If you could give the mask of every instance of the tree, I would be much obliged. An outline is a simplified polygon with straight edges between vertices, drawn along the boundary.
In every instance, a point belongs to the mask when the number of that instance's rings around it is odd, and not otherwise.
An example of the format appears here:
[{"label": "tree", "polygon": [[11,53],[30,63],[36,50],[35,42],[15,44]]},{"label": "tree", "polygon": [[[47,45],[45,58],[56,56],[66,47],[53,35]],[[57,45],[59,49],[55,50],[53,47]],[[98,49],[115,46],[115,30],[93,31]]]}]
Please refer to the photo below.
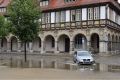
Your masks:
[{"label": "tree", "polygon": [[[0,15],[0,45],[1,43],[2,38],[3,38],[8,35],[9,35],[10,31],[10,22],[6,20],[4,16],[2,15]],[[0,51],[1,49],[1,44],[0,46]]]},{"label": "tree", "polygon": [[25,63],[27,59],[25,58],[27,58],[26,55],[26,43],[29,42],[30,42],[38,36],[39,28],[39,26],[40,12],[41,14],[39,6],[37,5],[37,1],[35,0],[12,0],[8,8],[9,21],[10,20],[12,24],[12,33],[18,37],[24,44],[24,49],[25,59]]}]

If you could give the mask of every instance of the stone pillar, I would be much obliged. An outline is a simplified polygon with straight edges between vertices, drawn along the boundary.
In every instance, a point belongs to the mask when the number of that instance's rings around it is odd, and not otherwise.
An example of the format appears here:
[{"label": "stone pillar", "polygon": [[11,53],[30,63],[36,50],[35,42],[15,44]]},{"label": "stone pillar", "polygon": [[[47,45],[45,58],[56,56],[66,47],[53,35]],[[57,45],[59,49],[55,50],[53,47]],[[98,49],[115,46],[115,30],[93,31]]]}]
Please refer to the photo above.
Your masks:
[{"label": "stone pillar", "polygon": [[44,41],[42,39],[41,44],[41,54],[43,54],[45,49],[44,46]]},{"label": "stone pillar", "polygon": [[7,44],[7,52],[11,52],[11,42],[8,41]]},{"label": "stone pillar", "polygon": [[21,43],[22,42],[18,41],[18,52],[21,52]]},{"label": "stone pillar", "polygon": [[55,48],[54,52],[55,54],[59,53],[58,48],[58,41],[55,41]]},{"label": "stone pillar", "polygon": [[32,42],[29,42],[29,52],[32,53],[33,52],[32,47]]},{"label": "stone pillar", "polygon": [[74,41],[70,41],[70,54],[73,54],[74,52]]},{"label": "stone pillar", "polygon": [[83,36],[82,39],[82,49],[85,50],[85,40]]},{"label": "stone pillar", "polygon": [[91,49],[90,50],[91,46],[90,43],[92,42],[88,41],[87,42],[87,50],[90,51]]},{"label": "stone pillar", "polygon": [[108,48],[107,42],[108,43],[107,41],[100,41],[99,43],[100,45],[99,46],[100,50],[99,48],[100,52],[100,55],[106,55],[106,54],[108,51],[107,47]]}]

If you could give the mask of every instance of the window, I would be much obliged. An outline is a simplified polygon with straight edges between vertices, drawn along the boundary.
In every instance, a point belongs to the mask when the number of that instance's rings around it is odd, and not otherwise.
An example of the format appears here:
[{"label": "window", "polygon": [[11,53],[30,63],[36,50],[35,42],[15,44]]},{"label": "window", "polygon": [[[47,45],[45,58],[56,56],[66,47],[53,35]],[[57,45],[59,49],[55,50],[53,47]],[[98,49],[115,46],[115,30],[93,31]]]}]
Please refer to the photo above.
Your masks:
[{"label": "window", "polygon": [[66,10],[66,22],[70,22],[70,10]]},{"label": "window", "polygon": [[6,12],[6,8],[0,8],[0,12]]},{"label": "window", "polygon": [[65,22],[66,16],[65,17],[66,13],[65,11],[61,11],[61,22]]},{"label": "window", "polygon": [[56,16],[55,21],[56,23],[60,22],[60,12],[56,12]]},{"label": "window", "polygon": [[46,23],[50,23],[50,13],[46,13],[45,16]]},{"label": "window", "polygon": [[45,13],[42,13],[42,24],[45,24]]},{"label": "window", "polygon": [[117,13],[115,16],[115,22],[118,23],[119,23],[118,19],[119,17]]},{"label": "window", "polygon": [[73,2],[77,0],[75,0],[63,0],[66,2]]},{"label": "window", "polygon": [[71,21],[75,21],[76,19],[75,10],[71,10]]},{"label": "window", "polygon": [[88,20],[93,20],[93,8],[88,8]]},{"label": "window", "polygon": [[51,23],[55,23],[55,12],[51,12]]},{"label": "window", "polygon": [[99,7],[95,7],[94,10],[94,19],[96,19],[94,20],[99,19]]},{"label": "window", "polygon": [[40,6],[47,6],[49,4],[49,0],[40,0]]},{"label": "window", "polygon": [[112,20],[113,18],[113,16],[112,9],[109,9],[109,19]]},{"label": "window", "polygon": [[81,21],[81,16],[82,18],[81,13],[81,9],[77,9],[76,12],[76,21]]}]

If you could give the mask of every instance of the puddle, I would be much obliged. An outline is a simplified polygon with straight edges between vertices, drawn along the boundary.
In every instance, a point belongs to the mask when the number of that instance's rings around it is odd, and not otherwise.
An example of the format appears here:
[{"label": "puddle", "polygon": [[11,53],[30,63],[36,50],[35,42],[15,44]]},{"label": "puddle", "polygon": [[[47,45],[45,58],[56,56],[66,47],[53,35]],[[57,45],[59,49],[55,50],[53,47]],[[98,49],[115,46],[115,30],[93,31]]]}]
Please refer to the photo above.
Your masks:
[{"label": "puddle", "polygon": [[[46,59],[34,60],[30,60],[25,63],[24,61],[20,59],[14,60],[12,58],[12,61],[7,61],[6,65],[11,67],[14,68],[18,67],[19,68],[41,68],[50,69],[48,68],[56,69],[71,70],[83,71],[81,72],[86,71],[96,71],[101,72],[99,71],[110,72],[120,72],[120,65],[111,65],[96,63],[92,65],[78,65],[76,64],[72,61],[68,59],[61,59],[63,60],[59,59]],[[3,59],[1,62],[0,60],[1,64],[3,62],[5,63]]]}]

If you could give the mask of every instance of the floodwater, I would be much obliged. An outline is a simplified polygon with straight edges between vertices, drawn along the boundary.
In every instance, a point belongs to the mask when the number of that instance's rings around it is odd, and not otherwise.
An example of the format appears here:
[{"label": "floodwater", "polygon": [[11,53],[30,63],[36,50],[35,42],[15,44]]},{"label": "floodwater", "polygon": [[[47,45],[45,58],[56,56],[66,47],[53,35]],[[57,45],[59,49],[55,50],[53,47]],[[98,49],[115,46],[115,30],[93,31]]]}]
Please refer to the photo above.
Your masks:
[{"label": "floodwater", "polygon": [[19,59],[15,59],[5,60],[1,59],[0,62],[1,66],[0,67],[0,80],[120,80],[120,65],[112,65],[108,64],[96,63],[92,65],[80,65],[76,64],[71,60],[73,59],[67,58],[54,58],[49,57],[45,58],[46,57],[42,58],[38,60],[31,60],[31,59],[25,63],[24,62],[23,60]]}]

